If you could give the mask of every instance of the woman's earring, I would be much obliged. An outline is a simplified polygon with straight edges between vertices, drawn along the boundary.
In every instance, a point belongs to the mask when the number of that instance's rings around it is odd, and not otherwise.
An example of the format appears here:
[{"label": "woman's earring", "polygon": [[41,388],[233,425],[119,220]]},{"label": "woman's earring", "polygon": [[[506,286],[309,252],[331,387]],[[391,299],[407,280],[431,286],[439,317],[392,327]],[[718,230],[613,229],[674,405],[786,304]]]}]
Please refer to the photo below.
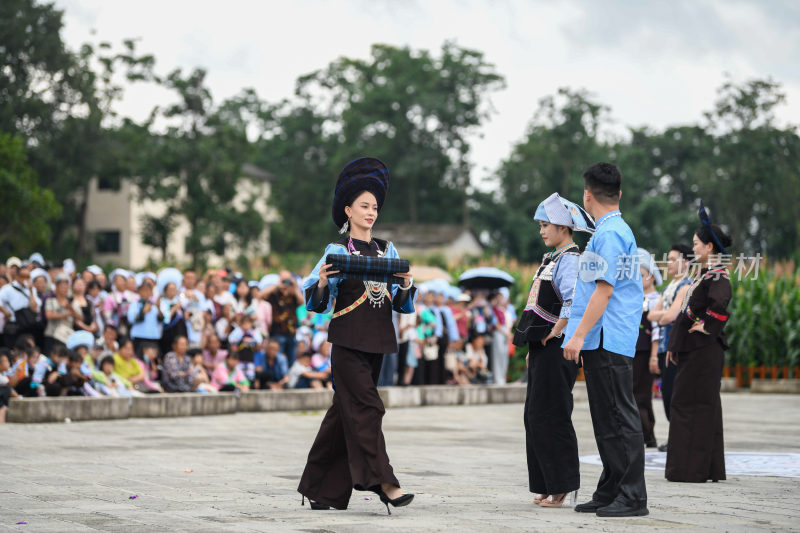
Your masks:
[{"label": "woman's earring", "polygon": [[349,225],[349,220],[345,222],[339,231],[339,234],[344,234],[348,231]]}]

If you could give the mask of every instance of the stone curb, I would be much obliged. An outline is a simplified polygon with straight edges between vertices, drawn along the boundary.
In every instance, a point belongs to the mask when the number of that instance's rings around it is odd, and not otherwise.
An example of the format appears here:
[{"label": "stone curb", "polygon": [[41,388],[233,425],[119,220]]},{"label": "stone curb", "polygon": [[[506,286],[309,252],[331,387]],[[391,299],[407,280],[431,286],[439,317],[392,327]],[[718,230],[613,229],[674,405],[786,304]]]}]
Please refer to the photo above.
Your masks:
[{"label": "stone curb", "polygon": [[7,415],[7,422],[13,423],[57,422],[95,420],[124,419],[130,417],[130,400],[125,398],[102,398],[65,397],[61,398],[38,398],[10,399]]},{"label": "stone curb", "polygon": [[800,380],[794,379],[786,379],[770,380],[754,379],[750,385],[751,392],[758,393],[769,393],[792,394],[800,394]]},{"label": "stone curb", "polygon": [[[76,397],[12,399],[9,405],[7,420],[14,423],[36,423],[72,421],[219,415],[240,412],[308,411],[328,409],[332,401],[333,390],[286,390],[282,391],[249,391],[238,397],[232,393],[205,394],[193,393],[148,395],[131,399],[121,398],[92,398]],[[455,386],[391,387],[379,388],[379,393],[386,408],[511,403],[525,403],[526,387],[520,384],[496,385]],[[577,382],[573,394],[575,402],[586,401],[585,383]]]},{"label": "stone curb", "polygon": [[737,392],[742,390],[741,388],[737,387],[736,378],[721,378],[721,385],[720,392]]}]

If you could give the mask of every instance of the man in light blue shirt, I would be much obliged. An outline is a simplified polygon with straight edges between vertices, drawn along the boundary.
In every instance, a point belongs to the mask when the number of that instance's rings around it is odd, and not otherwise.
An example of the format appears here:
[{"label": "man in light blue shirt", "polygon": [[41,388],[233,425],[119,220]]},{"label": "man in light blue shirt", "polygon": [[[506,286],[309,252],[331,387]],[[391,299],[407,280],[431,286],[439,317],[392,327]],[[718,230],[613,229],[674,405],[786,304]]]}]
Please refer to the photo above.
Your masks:
[{"label": "man in light blue shirt", "polygon": [[445,304],[445,296],[443,292],[441,293],[437,293],[435,301],[437,313],[437,337],[442,338],[446,332],[449,342],[456,342],[459,338],[458,327],[450,307]]},{"label": "man in light blue shirt", "polygon": [[158,306],[151,301],[154,283],[148,278],[140,275],[137,288],[139,299],[130,305],[127,314],[128,321],[131,326],[130,333],[138,357],[142,358],[145,345],[149,343],[158,343],[161,338],[162,328]]},{"label": "man in light blue shirt", "polygon": [[584,207],[596,220],[596,230],[589,242],[579,264],[579,272],[564,341],[564,357],[577,363],[582,360],[594,432],[603,467],[603,471],[591,501],[574,507],[577,512],[593,512],[603,517],[643,516],[648,514],[644,470],[644,444],[640,420],[632,389],[632,364],[641,319],[643,295],[636,242],[633,233],[622,217],[619,208],[622,176],[618,168],[610,163],[597,163],[584,171]]}]

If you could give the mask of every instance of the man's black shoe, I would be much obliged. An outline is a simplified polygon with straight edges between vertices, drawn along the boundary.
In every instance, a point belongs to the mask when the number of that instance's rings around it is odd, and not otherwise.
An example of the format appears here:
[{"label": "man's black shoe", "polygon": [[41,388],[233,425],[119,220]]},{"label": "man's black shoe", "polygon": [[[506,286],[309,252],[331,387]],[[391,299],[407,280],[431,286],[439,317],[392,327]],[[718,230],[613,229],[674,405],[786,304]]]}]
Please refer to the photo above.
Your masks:
[{"label": "man's black shoe", "polygon": [[664,444],[658,446],[658,451],[661,452],[667,452],[667,447],[668,443],[664,443]]},{"label": "man's black shoe", "polygon": [[611,504],[597,509],[596,513],[598,517],[624,517],[645,516],[649,514],[649,511],[645,505],[630,505],[615,501]]},{"label": "man's black shoe", "polygon": [[574,508],[575,512],[584,513],[596,513],[599,508],[609,505],[604,503],[595,501],[596,500],[591,500],[585,503],[576,505]]}]

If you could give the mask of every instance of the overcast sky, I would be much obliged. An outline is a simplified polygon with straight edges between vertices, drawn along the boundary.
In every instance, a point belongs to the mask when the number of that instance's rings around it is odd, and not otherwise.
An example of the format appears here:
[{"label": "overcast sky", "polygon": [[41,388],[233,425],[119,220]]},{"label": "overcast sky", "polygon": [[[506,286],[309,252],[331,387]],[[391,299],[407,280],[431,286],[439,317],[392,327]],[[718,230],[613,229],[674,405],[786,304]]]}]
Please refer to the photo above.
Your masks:
[{"label": "overcast sky", "polygon": [[[609,106],[618,132],[628,125],[660,127],[697,121],[713,104],[715,92],[729,74],[734,81],[770,76],[783,84],[789,103],[778,112],[783,123],[800,124],[800,0],[682,0],[660,1],[612,0],[527,1],[451,0],[371,0],[225,1],[141,0],[134,2],[96,0],[56,0],[56,5],[65,11],[63,37],[72,49],[87,41],[107,40],[118,44],[123,38],[139,38],[139,52],[155,54],[161,74],[179,66],[187,70],[199,66],[208,69],[208,81],[217,102],[249,86],[270,102],[292,96],[296,77],[323,67],[339,56],[368,58],[371,43],[384,43],[438,50],[446,39],[482,51],[506,78],[507,88],[491,96],[496,112],[472,144],[477,179],[488,176],[509,153],[512,144],[521,139],[540,99],[563,86],[588,89],[598,101]],[[157,90],[130,90],[118,110],[139,120],[164,98]]]}]

